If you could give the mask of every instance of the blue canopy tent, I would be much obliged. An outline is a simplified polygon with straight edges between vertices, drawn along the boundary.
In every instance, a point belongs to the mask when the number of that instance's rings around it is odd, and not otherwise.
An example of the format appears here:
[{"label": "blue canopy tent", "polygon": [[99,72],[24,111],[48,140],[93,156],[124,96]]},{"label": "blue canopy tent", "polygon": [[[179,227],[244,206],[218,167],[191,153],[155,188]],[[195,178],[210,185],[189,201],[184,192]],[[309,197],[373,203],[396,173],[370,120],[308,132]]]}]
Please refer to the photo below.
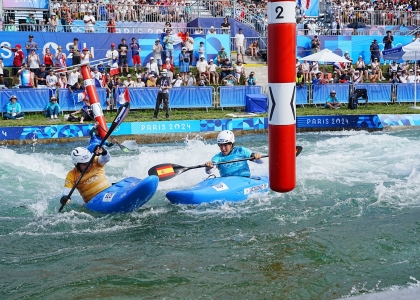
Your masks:
[{"label": "blue canopy tent", "polygon": [[[420,39],[418,38],[411,43],[401,46],[382,51],[383,56],[384,60],[414,60],[416,63],[418,58],[420,60]],[[417,79],[414,82],[414,106],[410,108],[420,109],[420,107],[416,107],[417,89]],[[417,62],[415,65],[415,71],[414,73],[417,78]]]}]

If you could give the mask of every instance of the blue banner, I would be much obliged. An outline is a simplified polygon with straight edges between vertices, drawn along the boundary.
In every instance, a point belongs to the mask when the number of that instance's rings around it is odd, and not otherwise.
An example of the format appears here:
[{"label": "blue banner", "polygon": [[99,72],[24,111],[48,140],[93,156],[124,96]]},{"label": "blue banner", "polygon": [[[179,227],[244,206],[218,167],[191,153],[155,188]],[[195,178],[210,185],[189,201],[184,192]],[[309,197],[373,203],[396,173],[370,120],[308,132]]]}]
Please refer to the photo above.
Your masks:
[{"label": "blue banner", "polygon": [[325,104],[328,97],[331,91],[334,90],[336,91],[336,96],[339,102],[343,103],[347,103],[349,98],[349,93],[350,85],[348,84],[343,83],[341,84],[316,84],[312,85],[313,97],[313,103],[316,104]]},{"label": "blue banner", "polygon": [[231,107],[246,106],[246,94],[262,94],[262,86],[219,86],[220,94],[220,107]]},{"label": "blue banner", "polygon": [[11,95],[16,95],[21,106],[23,112],[43,111],[46,105],[48,104],[51,93],[52,94],[50,89],[37,89],[31,88],[29,89],[5,89],[0,91],[0,100],[1,112],[6,112],[6,106],[10,99]]},{"label": "blue banner", "polygon": [[[367,90],[368,102],[375,103],[384,103],[391,102],[392,91],[393,85],[392,83],[387,83],[375,84],[369,83],[371,84],[357,84],[356,83],[355,88],[359,89],[364,88]],[[412,99],[411,102],[413,101]]]},{"label": "blue banner", "polygon": [[343,129],[341,128],[350,129],[350,128],[357,129],[378,129],[382,128],[382,124],[379,118],[375,115],[347,115],[343,116],[301,116],[297,118],[297,128],[310,128],[314,129],[318,128],[333,129]]}]

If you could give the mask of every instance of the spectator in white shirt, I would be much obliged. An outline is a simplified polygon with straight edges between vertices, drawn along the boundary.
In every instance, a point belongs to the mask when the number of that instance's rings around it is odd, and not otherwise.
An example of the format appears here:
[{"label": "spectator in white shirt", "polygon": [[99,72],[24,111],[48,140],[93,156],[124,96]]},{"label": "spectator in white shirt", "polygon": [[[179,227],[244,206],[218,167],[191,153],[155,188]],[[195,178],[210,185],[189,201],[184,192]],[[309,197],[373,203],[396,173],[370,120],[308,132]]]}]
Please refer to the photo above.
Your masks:
[{"label": "spectator in white shirt", "polygon": [[46,79],[46,83],[48,88],[55,89],[57,85],[58,81],[58,79],[56,75],[54,75],[54,71],[52,70],[53,69],[49,70],[49,75],[47,75]]},{"label": "spectator in white shirt", "polygon": [[81,76],[80,72],[78,72],[78,67],[76,67],[68,74],[68,78],[67,82],[68,86],[74,86],[78,81]]},{"label": "spectator in white shirt", "polygon": [[90,33],[94,32],[94,28],[95,22],[96,24],[95,18],[92,14],[92,10],[89,9],[83,19],[85,26],[85,32]]},{"label": "spectator in white shirt", "polygon": [[154,57],[151,57],[149,63],[146,64],[146,66],[149,70],[149,72],[153,72],[158,75],[159,75],[159,67],[157,63],[155,61]]},{"label": "spectator in white shirt", "polygon": [[176,74],[175,77],[172,82],[172,86],[175,87],[181,87],[183,83],[182,79],[180,75],[181,74]]},{"label": "spectator in white shirt", "polygon": [[204,60],[204,57],[200,57],[200,58],[196,65],[197,71],[199,72],[199,76],[200,78],[203,73],[206,74],[208,76],[210,75],[207,72],[208,65],[207,61]]}]

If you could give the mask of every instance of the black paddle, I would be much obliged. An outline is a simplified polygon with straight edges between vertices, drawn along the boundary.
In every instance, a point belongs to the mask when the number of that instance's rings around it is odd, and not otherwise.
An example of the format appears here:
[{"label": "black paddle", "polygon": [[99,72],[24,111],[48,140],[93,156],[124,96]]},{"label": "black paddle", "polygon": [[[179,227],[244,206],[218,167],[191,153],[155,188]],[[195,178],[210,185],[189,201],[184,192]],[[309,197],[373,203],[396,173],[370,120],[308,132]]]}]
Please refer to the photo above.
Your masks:
[{"label": "black paddle", "polygon": [[[206,167],[206,165],[204,164],[188,167],[181,166],[176,164],[167,163],[163,164],[160,164],[153,167],[148,170],[148,175],[155,175],[159,177],[159,181],[165,181],[174,177],[180,174],[189,170]],[[234,160],[222,162],[218,163],[218,165],[232,163],[241,161],[254,160],[253,156],[248,158],[245,158]],[[302,150],[302,146],[296,146],[296,157],[300,154]],[[264,155],[260,157],[263,158],[269,157],[268,155]]]},{"label": "black paddle", "polygon": [[[111,126],[107,133],[99,145],[101,148],[107,139],[115,129],[122,122],[128,113],[130,105],[130,104],[131,103],[127,102],[122,106],[120,107],[118,113]],[[83,171],[80,175],[75,184],[67,196],[69,199],[78,185],[82,178],[89,168],[93,161],[96,155],[95,153],[94,153]],[[62,204],[59,210],[60,213],[66,204]]]},{"label": "black paddle", "polygon": [[[129,152],[130,150],[126,147],[122,145],[117,141],[115,141],[115,142],[123,152]],[[99,123],[98,126],[104,130],[106,133],[107,131],[107,130],[103,128]],[[113,139],[115,138],[111,135],[108,136],[112,139]]]}]

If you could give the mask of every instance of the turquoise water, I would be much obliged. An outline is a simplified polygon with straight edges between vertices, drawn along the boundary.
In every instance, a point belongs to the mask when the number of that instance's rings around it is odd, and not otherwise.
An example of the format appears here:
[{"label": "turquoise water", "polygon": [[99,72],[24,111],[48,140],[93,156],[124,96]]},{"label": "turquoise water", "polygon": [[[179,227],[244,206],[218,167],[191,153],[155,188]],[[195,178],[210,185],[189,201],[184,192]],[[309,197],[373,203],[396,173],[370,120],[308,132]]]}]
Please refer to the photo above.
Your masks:
[{"label": "turquoise water", "polygon": [[[420,246],[420,196],[419,129],[406,131],[373,133],[361,132],[332,132],[298,134],[297,143],[305,148],[297,160],[297,186],[292,192],[285,194],[269,193],[256,196],[242,203],[217,205],[174,206],[165,199],[165,193],[170,190],[193,185],[206,177],[203,169],[192,170],[160,184],[156,195],[138,211],[128,214],[104,215],[91,213],[83,208],[81,198],[77,195],[61,214],[57,212],[65,175],[72,166],[69,154],[73,147],[82,143],[64,144],[14,146],[0,148],[0,258],[0,299],[293,299],[332,299],[381,291],[420,286],[419,252]],[[123,143],[134,151],[127,155],[111,147],[112,160],[106,167],[108,178],[113,182],[128,176],[144,177],[151,166],[166,162],[189,166],[202,164],[218,151],[215,141],[196,138],[176,143],[155,145],[137,145],[129,140]],[[237,136],[237,143],[263,153],[268,152],[266,135]],[[259,165],[250,163],[253,174],[266,176],[268,164]]]}]

